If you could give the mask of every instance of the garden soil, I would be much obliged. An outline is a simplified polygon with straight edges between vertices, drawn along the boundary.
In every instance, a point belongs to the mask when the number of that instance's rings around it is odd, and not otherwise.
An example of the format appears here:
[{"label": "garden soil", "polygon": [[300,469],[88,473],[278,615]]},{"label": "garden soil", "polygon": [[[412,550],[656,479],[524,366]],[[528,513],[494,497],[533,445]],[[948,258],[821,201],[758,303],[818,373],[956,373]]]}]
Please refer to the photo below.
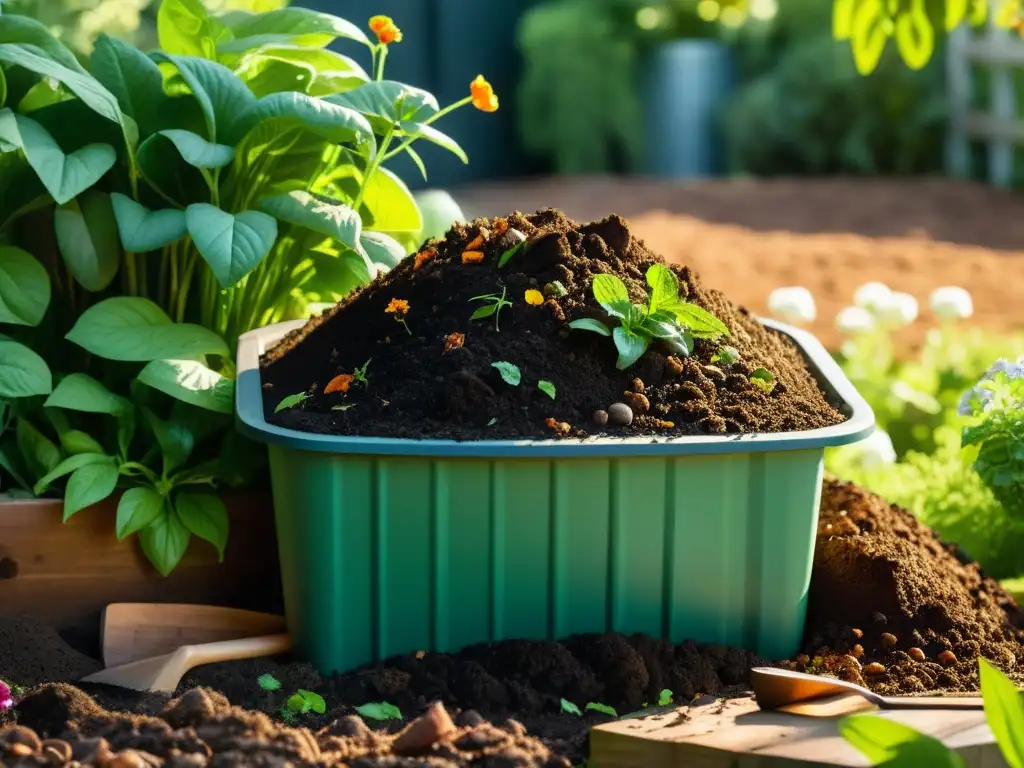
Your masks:
[{"label": "garden soil", "polygon": [[[588,727],[610,717],[592,710],[578,716],[561,712],[560,700],[603,703],[624,714],[656,701],[661,689],[673,690],[675,701],[685,703],[698,694],[731,695],[742,691],[756,656],[739,650],[691,643],[672,645],[645,637],[576,636],[560,643],[512,641],[476,646],[453,655],[418,653],[327,679],[305,664],[282,659],[263,659],[212,665],[192,671],[173,699],[95,686],[43,685],[29,691],[17,708],[18,727],[0,732],[0,763],[11,765],[68,765],[59,758],[73,755],[84,766],[282,766],[286,765],[415,766],[563,766],[585,758]],[[1021,613],[1008,594],[953,547],[944,544],[906,512],[857,487],[829,478],[824,484],[804,654],[781,665],[840,675],[887,694],[977,691],[977,656],[991,659],[1018,681],[1023,680]],[[49,630],[8,621],[0,648],[0,676],[35,681],[63,679],[77,662],[91,669],[72,649],[59,647]],[[317,692],[329,705],[324,715],[302,715],[293,724],[282,723],[278,713],[288,695],[300,688]],[[407,721],[362,722],[353,707],[382,700],[398,706]],[[268,672],[283,684],[279,691],[262,691],[256,678]],[[431,704],[442,701],[450,718]]]},{"label": "garden soil", "polygon": [[874,279],[915,296],[922,305],[922,319],[898,333],[898,340],[907,351],[921,343],[928,328],[937,321],[926,308],[930,292],[939,286],[958,285],[971,291],[976,309],[972,322],[992,331],[1024,331],[1024,304],[1019,300],[1024,274],[1024,222],[1020,193],[971,182],[942,179],[876,179],[866,178],[714,180],[687,182],[634,178],[558,178],[474,185],[452,191],[468,216],[490,216],[526,207],[539,198],[580,220],[600,219],[612,210],[627,218],[635,235],[671,263],[688,265],[701,275],[704,284],[724,292],[731,300],[766,315],[769,292],[779,286],[805,285],[817,299],[818,319],[808,327],[828,348],[837,349],[842,340],[834,325],[836,314],[851,301],[854,289]]},{"label": "garden soil", "polygon": [[[783,432],[832,426],[845,419],[825,398],[795,345],[781,334],[770,330],[719,292],[705,288],[687,267],[673,267],[681,298],[714,315],[729,329],[728,338],[695,340],[692,356],[678,358],[656,341],[634,366],[618,371],[613,340],[596,333],[568,328],[571,321],[589,319],[615,324],[593,297],[592,284],[596,275],[614,275],[624,283],[633,302],[644,302],[650,292],[644,276],[652,265],[664,262],[631,234],[626,221],[615,215],[581,226],[552,208],[525,215],[520,213],[453,226],[444,240],[436,242],[294,333],[264,356],[264,406],[270,422],[308,432],[408,438],[489,439],[613,436],[674,436],[705,433]],[[487,306],[476,297],[502,296],[509,302],[497,314],[473,320],[473,312]],[[516,241],[509,239],[514,231],[527,238],[524,249],[499,268],[499,262]],[[775,384],[767,393],[750,378],[757,371],[768,370]],[[715,357],[725,343],[739,351],[738,362],[721,362]],[[522,380],[509,383],[494,363],[515,365]],[[303,402],[275,413],[280,403],[299,392],[310,396]],[[616,425],[614,403],[629,405],[630,417]],[[611,422],[597,421],[594,412],[610,413]],[[553,392],[542,392],[542,382],[555,386]],[[561,296],[549,288],[557,281]]]}]

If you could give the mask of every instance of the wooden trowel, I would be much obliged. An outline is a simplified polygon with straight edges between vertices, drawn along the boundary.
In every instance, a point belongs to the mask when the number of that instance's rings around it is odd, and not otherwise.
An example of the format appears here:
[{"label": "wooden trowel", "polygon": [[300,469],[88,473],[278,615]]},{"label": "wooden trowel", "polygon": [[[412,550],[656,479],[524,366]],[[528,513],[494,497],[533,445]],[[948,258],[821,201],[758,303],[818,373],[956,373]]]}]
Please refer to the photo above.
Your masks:
[{"label": "wooden trowel", "polygon": [[286,631],[285,618],[272,614],[206,605],[146,603],[115,603],[107,606],[103,613],[100,632],[103,660],[106,667],[113,667],[172,653],[181,646],[203,644],[235,639],[282,633]]},{"label": "wooden trowel", "polygon": [[856,684],[836,679],[774,668],[753,668],[751,672],[751,682],[758,706],[763,710],[777,710],[793,714],[817,717],[836,717],[876,708],[895,710],[983,710],[982,697],[884,697]]},{"label": "wooden trowel", "polygon": [[232,661],[273,655],[289,651],[291,647],[290,639],[287,634],[263,636],[228,640],[211,643],[182,646],[172,653],[108,668],[83,678],[79,682],[106,684],[141,691],[165,692],[169,693],[176,690],[183,676],[194,667],[217,662]]}]

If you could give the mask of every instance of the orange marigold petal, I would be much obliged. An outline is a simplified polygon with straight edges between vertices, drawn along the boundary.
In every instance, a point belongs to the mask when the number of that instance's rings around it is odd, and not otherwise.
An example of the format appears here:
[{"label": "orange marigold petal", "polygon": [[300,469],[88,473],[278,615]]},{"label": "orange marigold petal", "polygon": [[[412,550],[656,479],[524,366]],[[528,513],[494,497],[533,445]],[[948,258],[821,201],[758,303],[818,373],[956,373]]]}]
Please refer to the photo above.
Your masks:
[{"label": "orange marigold petal", "polygon": [[478,249],[484,245],[484,238],[482,234],[478,234],[466,247],[466,250],[472,251]]},{"label": "orange marigold petal", "polygon": [[484,258],[484,252],[479,251],[466,250],[462,255],[461,259],[463,264],[478,263],[482,262]]},{"label": "orange marigold petal", "polygon": [[393,313],[403,315],[408,311],[409,307],[408,301],[403,299],[393,298],[385,309],[385,313]]},{"label": "orange marigold petal", "polygon": [[339,392],[346,393],[354,379],[354,376],[349,374],[340,374],[332,379],[327,385],[324,390],[324,394],[329,394],[335,392]]},{"label": "orange marigold petal", "polygon": [[539,291],[535,289],[530,289],[525,292],[525,300],[528,304],[536,306],[543,304],[545,300],[543,294]]}]

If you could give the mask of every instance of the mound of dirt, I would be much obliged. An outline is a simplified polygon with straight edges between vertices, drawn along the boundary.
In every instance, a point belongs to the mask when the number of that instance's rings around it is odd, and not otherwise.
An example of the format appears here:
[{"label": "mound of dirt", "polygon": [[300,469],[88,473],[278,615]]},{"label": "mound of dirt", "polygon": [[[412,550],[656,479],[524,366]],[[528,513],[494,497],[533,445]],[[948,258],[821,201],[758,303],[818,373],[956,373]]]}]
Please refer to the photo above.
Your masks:
[{"label": "mound of dirt", "polygon": [[954,546],[947,545],[910,513],[856,486],[828,480],[824,487],[811,587],[806,652],[795,667],[812,671],[827,671],[885,694],[916,694],[939,691],[962,692],[978,690],[978,657],[986,658],[1018,680],[1024,680],[1024,633],[1020,628],[1024,615],[1011,596]]},{"label": "mound of dirt", "polygon": [[[600,334],[568,327],[575,320],[596,320],[613,329],[618,324],[593,297],[595,276],[617,276],[634,304],[644,304],[653,293],[647,270],[664,262],[633,236],[620,216],[581,226],[549,208],[531,215],[517,214],[455,226],[443,241],[437,241],[287,338],[263,358],[264,407],[272,423],[309,432],[413,438],[476,439],[582,437],[598,433],[671,436],[698,433],[781,432],[839,424],[844,418],[825,398],[793,343],[760,323],[717,291],[705,289],[689,268],[673,267],[665,271],[691,309],[668,313],[669,329],[685,321],[697,337],[672,346],[658,338],[636,362],[619,371],[615,341]],[[628,405],[634,419],[607,427],[593,416],[617,403]],[[751,377],[761,368],[775,379],[769,392]],[[516,241],[513,232],[527,238],[522,249],[499,266]],[[725,344],[739,352],[735,363],[716,357]],[[716,317],[729,335],[713,337]],[[496,363],[516,366],[511,379]],[[493,314],[480,314],[499,300],[504,301]],[[283,401],[304,400],[276,412]]]}]

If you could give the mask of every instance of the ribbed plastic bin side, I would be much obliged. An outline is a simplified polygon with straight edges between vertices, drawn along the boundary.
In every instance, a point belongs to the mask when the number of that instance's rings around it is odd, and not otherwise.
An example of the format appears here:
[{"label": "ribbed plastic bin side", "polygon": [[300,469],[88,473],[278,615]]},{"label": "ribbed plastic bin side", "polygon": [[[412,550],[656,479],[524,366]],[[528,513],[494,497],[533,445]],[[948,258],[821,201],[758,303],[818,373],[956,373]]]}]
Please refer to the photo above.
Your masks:
[{"label": "ribbed plastic bin side", "polygon": [[805,333],[777,325],[799,343],[824,387],[851,417],[841,425],[809,432],[766,435],[699,436],[666,440],[628,439],[456,442],[315,435],[279,428],[263,420],[258,354],[292,327],[287,324],[248,334],[240,342],[237,422],[243,433],[269,444],[275,513],[288,623],[295,647],[325,673],[419,650],[453,651],[478,642],[514,638],[560,638],[582,632],[638,632],[675,641],[693,639],[748,648],[767,658],[788,658],[798,649],[803,631],[817,521],[825,447],[858,441],[873,431],[873,414],[818,343]]}]

